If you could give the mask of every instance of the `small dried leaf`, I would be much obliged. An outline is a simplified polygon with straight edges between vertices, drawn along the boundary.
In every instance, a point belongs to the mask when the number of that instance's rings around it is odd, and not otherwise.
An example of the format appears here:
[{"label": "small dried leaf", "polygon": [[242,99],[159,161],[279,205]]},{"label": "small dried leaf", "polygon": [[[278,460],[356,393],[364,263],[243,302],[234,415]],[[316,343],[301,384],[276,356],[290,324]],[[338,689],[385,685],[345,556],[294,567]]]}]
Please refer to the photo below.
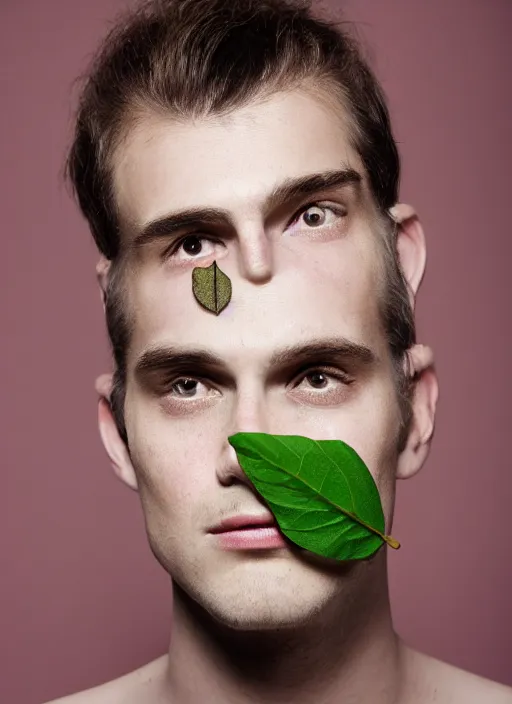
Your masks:
[{"label": "small dried leaf", "polygon": [[231,280],[217,265],[215,260],[209,267],[198,267],[194,268],[192,274],[193,288],[193,292],[196,299],[204,308],[218,315],[228,304],[231,298],[232,291]]}]

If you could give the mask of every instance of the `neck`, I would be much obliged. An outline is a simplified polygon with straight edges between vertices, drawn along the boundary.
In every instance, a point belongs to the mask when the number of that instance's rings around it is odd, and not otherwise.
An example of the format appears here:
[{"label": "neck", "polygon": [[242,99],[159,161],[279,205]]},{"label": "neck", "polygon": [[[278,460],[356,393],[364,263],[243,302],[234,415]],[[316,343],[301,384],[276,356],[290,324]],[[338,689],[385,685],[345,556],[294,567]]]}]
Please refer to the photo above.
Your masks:
[{"label": "neck", "polygon": [[193,704],[206,700],[211,704],[250,704],[263,701],[269,704],[312,704],[320,701],[326,704],[343,701],[356,701],[360,704],[398,704],[403,675],[401,665],[401,647],[392,626],[387,583],[386,553],[384,549],[361,580],[357,580],[357,592],[328,605],[308,625],[295,629],[283,629],[247,632],[224,628],[175,585],[172,635],[166,677],[168,700],[174,704]]}]

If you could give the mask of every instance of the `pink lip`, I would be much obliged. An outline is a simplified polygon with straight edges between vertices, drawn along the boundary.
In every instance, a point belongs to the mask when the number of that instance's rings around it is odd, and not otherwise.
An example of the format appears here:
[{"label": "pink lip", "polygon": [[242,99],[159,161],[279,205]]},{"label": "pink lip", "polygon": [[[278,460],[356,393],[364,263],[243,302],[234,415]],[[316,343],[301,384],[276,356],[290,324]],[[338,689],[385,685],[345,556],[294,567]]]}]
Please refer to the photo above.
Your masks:
[{"label": "pink lip", "polygon": [[239,515],[229,518],[223,521],[209,532],[216,535],[221,546],[226,549],[262,549],[281,548],[287,545],[277,526],[272,514],[262,516]]},{"label": "pink lip", "polygon": [[255,528],[263,526],[267,527],[277,525],[274,518],[271,513],[263,515],[255,516],[244,514],[238,515],[225,519],[219,524],[208,531],[215,534],[230,531],[235,531],[244,528]]}]

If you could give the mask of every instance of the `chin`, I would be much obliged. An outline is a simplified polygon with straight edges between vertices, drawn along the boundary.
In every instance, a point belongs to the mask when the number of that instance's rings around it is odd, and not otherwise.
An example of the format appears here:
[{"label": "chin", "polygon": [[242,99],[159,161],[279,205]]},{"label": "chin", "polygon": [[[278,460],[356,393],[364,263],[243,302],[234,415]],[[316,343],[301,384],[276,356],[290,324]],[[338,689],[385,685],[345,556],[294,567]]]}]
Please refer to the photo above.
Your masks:
[{"label": "chin", "polygon": [[198,618],[202,612],[203,618],[231,631],[266,632],[299,629],[307,626],[313,622],[335,602],[340,598],[339,585],[322,583],[323,580],[314,580],[294,579],[291,574],[288,579],[276,580],[253,580],[249,583],[242,579],[237,583],[210,585],[208,591],[203,591],[198,584],[195,589],[178,587],[176,597],[188,609],[192,610]]},{"label": "chin", "polygon": [[272,603],[272,605],[263,603],[247,604],[230,604],[214,602],[212,603],[206,602],[200,605],[214,622],[225,629],[237,632],[250,632],[269,633],[286,631],[303,628],[311,624],[322,610],[321,605],[296,605],[292,609],[289,604]]}]

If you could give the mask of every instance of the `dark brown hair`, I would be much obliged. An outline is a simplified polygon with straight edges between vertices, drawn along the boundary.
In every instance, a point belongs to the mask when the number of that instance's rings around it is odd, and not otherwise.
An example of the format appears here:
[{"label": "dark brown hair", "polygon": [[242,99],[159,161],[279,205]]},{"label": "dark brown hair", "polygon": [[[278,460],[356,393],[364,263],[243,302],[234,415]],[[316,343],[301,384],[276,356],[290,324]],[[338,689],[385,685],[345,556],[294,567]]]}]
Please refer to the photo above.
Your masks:
[{"label": "dark brown hair", "polygon": [[90,69],[79,102],[74,139],[66,168],[82,212],[88,221],[97,246],[111,263],[106,294],[106,320],[115,363],[114,388],[110,399],[121,436],[127,442],[124,414],[126,355],[131,333],[129,316],[123,304],[124,255],[112,181],[112,156],[132,123],[143,114],[156,111],[183,120],[230,112],[250,101],[282,90],[306,85],[334,95],[349,118],[352,143],[363,162],[382,225],[378,238],[382,245],[385,285],[379,299],[380,311],[396,373],[396,382],[403,418],[399,447],[404,443],[410,420],[409,385],[403,367],[407,349],[415,342],[414,318],[396,249],[396,228],[386,211],[397,202],[400,164],[384,95],[347,26],[314,15],[311,2],[294,0],[149,0],[119,20],[106,37]]}]

